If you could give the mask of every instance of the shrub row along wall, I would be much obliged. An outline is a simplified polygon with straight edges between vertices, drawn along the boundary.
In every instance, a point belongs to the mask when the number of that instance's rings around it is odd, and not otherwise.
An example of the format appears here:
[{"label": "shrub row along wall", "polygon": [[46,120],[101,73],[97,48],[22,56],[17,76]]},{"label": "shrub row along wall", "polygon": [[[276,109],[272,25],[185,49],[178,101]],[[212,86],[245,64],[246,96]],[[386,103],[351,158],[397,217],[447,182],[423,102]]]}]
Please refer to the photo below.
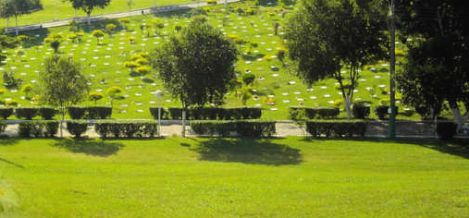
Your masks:
[{"label": "shrub row along wall", "polygon": [[71,118],[75,120],[84,119],[107,119],[111,118],[112,114],[112,108],[110,107],[68,107],[67,109],[69,114]]},{"label": "shrub row along wall", "polygon": [[[253,119],[257,119],[261,118],[262,114],[262,108],[251,108],[247,107],[235,108],[211,108],[191,108],[186,110],[186,119],[189,120],[238,120]],[[182,108],[161,108],[161,119],[168,120],[182,120]],[[154,119],[158,119],[158,108],[150,108],[150,111]]]},{"label": "shrub row along wall", "polygon": [[306,131],[314,137],[354,137],[352,136],[364,137],[367,129],[367,125],[366,122],[356,121],[306,121]]},{"label": "shrub row along wall", "polygon": [[4,120],[8,119],[11,115],[16,115],[17,118],[22,119],[30,120],[37,116],[41,117],[45,120],[52,120],[54,117],[58,112],[56,109],[48,107],[32,107],[30,108],[0,108],[0,117],[4,119]]},{"label": "shrub row along wall", "polygon": [[221,136],[229,136],[234,134],[238,136],[245,137],[269,137],[273,135],[276,131],[275,122],[263,121],[191,121],[190,125],[193,132],[199,135],[208,135],[212,136],[216,135]]},{"label": "shrub row along wall", "polygon": [[289,109],[289,116],[291,120],[300,120],[321,119],[334,119],[338,117],[340,113],[340,109],[338,108],[319,108],[297,107],[292,107],[290,108]]},{"label": "shrub row along wall", "polygon": [[24,138],[33,137],[37,137],[35,138],[44,137],[53,137],[57,135],[59,128],[59,121],[27,121],[19,124],[18,129],[18,133],[20,137],[26,137]]},{"label": "shrub row along wall", "polygon": [[102,138],[116,137],[117,138],[144,138],[146,137],[151,138],[158,134],[158,124],[153,121],[135,121],[131,122],[113,121],[98,121],[95,126],[96,131],[100,136]]}]

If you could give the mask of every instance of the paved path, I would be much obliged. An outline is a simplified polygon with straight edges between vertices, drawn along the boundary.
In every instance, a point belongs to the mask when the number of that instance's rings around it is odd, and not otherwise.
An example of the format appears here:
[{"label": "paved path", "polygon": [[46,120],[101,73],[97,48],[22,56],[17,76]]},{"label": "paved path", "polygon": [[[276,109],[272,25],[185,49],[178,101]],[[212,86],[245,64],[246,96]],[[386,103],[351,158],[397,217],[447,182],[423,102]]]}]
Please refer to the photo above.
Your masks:
[{"label": "paved path", "polygon": [[[96,16],[92,16],[90,19],[91,22],[95,22],[100,21],[107,19],[115,19],[128,17],[137,16],[144,14],[155,14],[183,10],[192,9],[200,7],[207,6],[206,1],[200,1],[202,2],[194,3],[177,5],[173,5],[141,9],[125,12],[112,13],[110,14]],[[19,26],[18,28],[14,27],[10,27],[5,31],[8,33],[13,33],[17,30],[20,32],[34,30],[44,28],[50,28],[64,26],[69,25],[72,20],[74,20],[80,23],[84,23],[88,21],[88,17],[76,17],[78,18],[73,18],[42,23],[35,24],[31,25]],[[239,2],[241,0],[227,0],[228,4]],[[226,1],[222,0],[218,3],[223,5]]]},{"label": "paved path", "polygon": [[[433,126],[431,122],[398,121],[397,126],[397,136],[404,138],[431,138],[436,137],[434,133]],[[276,126],[277,133],[276,133],[275,137],[300,136],[307,136],[309,135],[304,128],[300,127],[294,121],[277,121]],[[370,121],[368,124],[367,137],[382,138],[386,137],[388,124],[387,122],[379,121]],[[180,136],[182,131],[181,121],[175,121],[162,121],[161,132],[163,136]],[[18,137],[18,123],[24,121],[10,120],[4,134],[11,137]],[[95,132],[93,127],[89,127],[88,131],[84,135],[90,138],[99,138],[98,134]],[[197,136],[193,133],[192,133],[189,126],[187,126],[187,136]],[[64,129],[64,136],[68,137],[72,136]],[[460,137],[469,138],[468,135]]]}]

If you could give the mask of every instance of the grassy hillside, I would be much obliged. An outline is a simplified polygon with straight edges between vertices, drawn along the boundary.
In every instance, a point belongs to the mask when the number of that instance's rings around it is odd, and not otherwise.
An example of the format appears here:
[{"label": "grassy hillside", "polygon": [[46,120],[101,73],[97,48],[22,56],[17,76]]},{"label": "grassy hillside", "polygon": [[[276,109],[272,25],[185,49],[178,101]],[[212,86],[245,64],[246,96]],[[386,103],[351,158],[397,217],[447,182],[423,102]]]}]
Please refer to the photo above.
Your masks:
[{"label": "grassy hillside", "polygon": [[[224,32],[227,36],[236,40],[241,54],[236,67],[239,73],[239,77],[250,73],[257,76],[253,88],[255,92],[252,98],[247,102],[248,106],[256,106],[264,108],[265,119],[288,119],[288,107],[302,105],[315,107],[322,106],[337,106],[342,107],[343,101],[335,80],[329,79],[317,83],[312,87],[308,88],[295,76],[291,63],[287,60],[284,66],[276,56],[279,50],[285,49],[283,44],[284,18],[283,13],[288,14],[289,10],[278,7],[262,7],[257,15],[239,15],[236,11],[241,8],[245,11],[250,10],[250,2],[230,5],[230,12],[225,20],[225,11],[222,6],[206,8],[210,23]],[[167,39],[169,35],[174,34],[177,26],[185,26],[190,20],[193,13],[189,11],[156,16],[150,15],[131,18],[129,24],[118,23],[122,27],[111,37],[106,35],[102,44],[98,45],[96,39],[89,33],[94,29],[103,28],[105,23],[96,24],[92,27],[84,26],[85,34],[81,43],[75,43],[70,40],[64,41],[60,49],[61,53],[74,56],[76,61],[80,62],[85,73],[89,77],[91,91],[104,93],[106,89],[112,86],[118,86],[125,89],[126,100],[118,101],[114,117],[119,118],[150,118],[148,107],[161,105],[166,106],[181,106],[166,93],[163,101],[157,101],[150,93],[164,88],[154,73],[144,76],[130,75],[124,64],[134,54],[140,52],[151,52]],[[44,58],[51,55],[53,51],[48,45],[44,45],[43,41],[49,34],[56,33],[62,34],[65,38],[69,33],[69,27],[63,27],[29,33],[30,40],[25,43],[24,48],[8,51],[10,57],[6,62],[4,66],[0,66],[0,73],[7,72],[13,72],[16,78],[23,80],[23,85],[30,84],[36,87],[43,68]],[[389,67],[386,62],[380,62],[365,68],[359,81],[360,85],[355,94],[355,100],[364,100],[371,101],[375,106],[388,99]],[[36,101],[28,99],[25,93],[21,92],[21,88],[7,90],[1,97],[6,102],[17,102],[20,106],[37,105]],[[158,35],[154,35],[154,29],[147,31],[142,31],[140,26],[144,23],[150,26],[155,21],[165,24]],[[241,106],[241,101],[233,92],[227,96],[226,106]],[[274,35],[274,25],[277,21],[281,24],[278,35]],[[99,105],[109,105],[109,100],[105,99],[98,102]],[[92,101],[85,101],[83,105],[94,105]],[[129,43],[132,38],[135,43]],[[400,117],[405,120],[410,117]]]},{"label": "grassy hillside", "polygon": [[396,142],[380,141],[306,141],[301,138],[262,140],[236,139],[191,139],[170,138],[162,140],[138,141],[119,141],[19,140],[13,139],[0,141],[0,218],[3,206],[3,217],[221,217],[428,217],[463,217],[469,213],[469,163],[466,150],[433,141],[400,141]]}]

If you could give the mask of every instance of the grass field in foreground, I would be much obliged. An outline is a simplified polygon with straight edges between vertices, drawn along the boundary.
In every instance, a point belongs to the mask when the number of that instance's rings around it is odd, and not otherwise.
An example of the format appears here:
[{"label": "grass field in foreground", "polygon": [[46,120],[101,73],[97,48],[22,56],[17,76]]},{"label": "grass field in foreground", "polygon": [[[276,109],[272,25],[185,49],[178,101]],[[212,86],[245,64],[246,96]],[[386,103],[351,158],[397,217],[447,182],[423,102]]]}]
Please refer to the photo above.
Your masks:
[{"label": "grass field in foreground", "polygon": [[159,140],[95,141],[82,141],[78,143],[66,140],[0,140],[0,202],[4,217],[463,217],[469,215],[469,170],[468,149],[433,141],[349,141],[327,140],[311,141],[300,138],[262,140],[232,139],[167,138]]}]

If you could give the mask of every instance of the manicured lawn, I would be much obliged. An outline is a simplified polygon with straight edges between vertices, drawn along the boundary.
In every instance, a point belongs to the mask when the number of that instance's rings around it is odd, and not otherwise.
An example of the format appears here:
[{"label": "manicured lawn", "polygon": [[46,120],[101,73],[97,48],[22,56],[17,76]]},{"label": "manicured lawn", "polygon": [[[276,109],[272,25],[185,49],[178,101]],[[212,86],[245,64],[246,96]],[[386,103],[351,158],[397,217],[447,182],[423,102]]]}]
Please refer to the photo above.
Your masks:
[{"label": "manicured lawn", "polygon": [[394,142],[374,140],[369,141],[309,140],[294,138],[263,140],[237,139],[192,139],[169,138],[158,140],[99,141],[39,140],[0,139],[0,205],[6,210],[5,217],[236,217],[466,217],[469,213],[469,151],[451,144],[440,143],[433,141],[402,141]]},{"label": "manicured lawn", "polygon": [[[68,0],[67,1],[59,0],[41,0],[44,9],[31,14],[19,17],[18,21],[19,25],[26,25],[35,24],[43,22],[49,22],[57,20],[72,18],[75,16],[75,12]],[[133,0],[133,4],[132,9],[137,9],[169,5],[191,3],[191,0]],[[129,11],[128,0],[112,0],[110,5],[104,9],[97,9],[93,12],[93,16],[112,13],[119,12],[124,12]],[[0,19],[0,28],[6,26],[6,19]],[[77,15],[82,17],[87,16],[83,11],[77,11]],[[10,19],[10,26],[15,26],[14,19]]]}]

